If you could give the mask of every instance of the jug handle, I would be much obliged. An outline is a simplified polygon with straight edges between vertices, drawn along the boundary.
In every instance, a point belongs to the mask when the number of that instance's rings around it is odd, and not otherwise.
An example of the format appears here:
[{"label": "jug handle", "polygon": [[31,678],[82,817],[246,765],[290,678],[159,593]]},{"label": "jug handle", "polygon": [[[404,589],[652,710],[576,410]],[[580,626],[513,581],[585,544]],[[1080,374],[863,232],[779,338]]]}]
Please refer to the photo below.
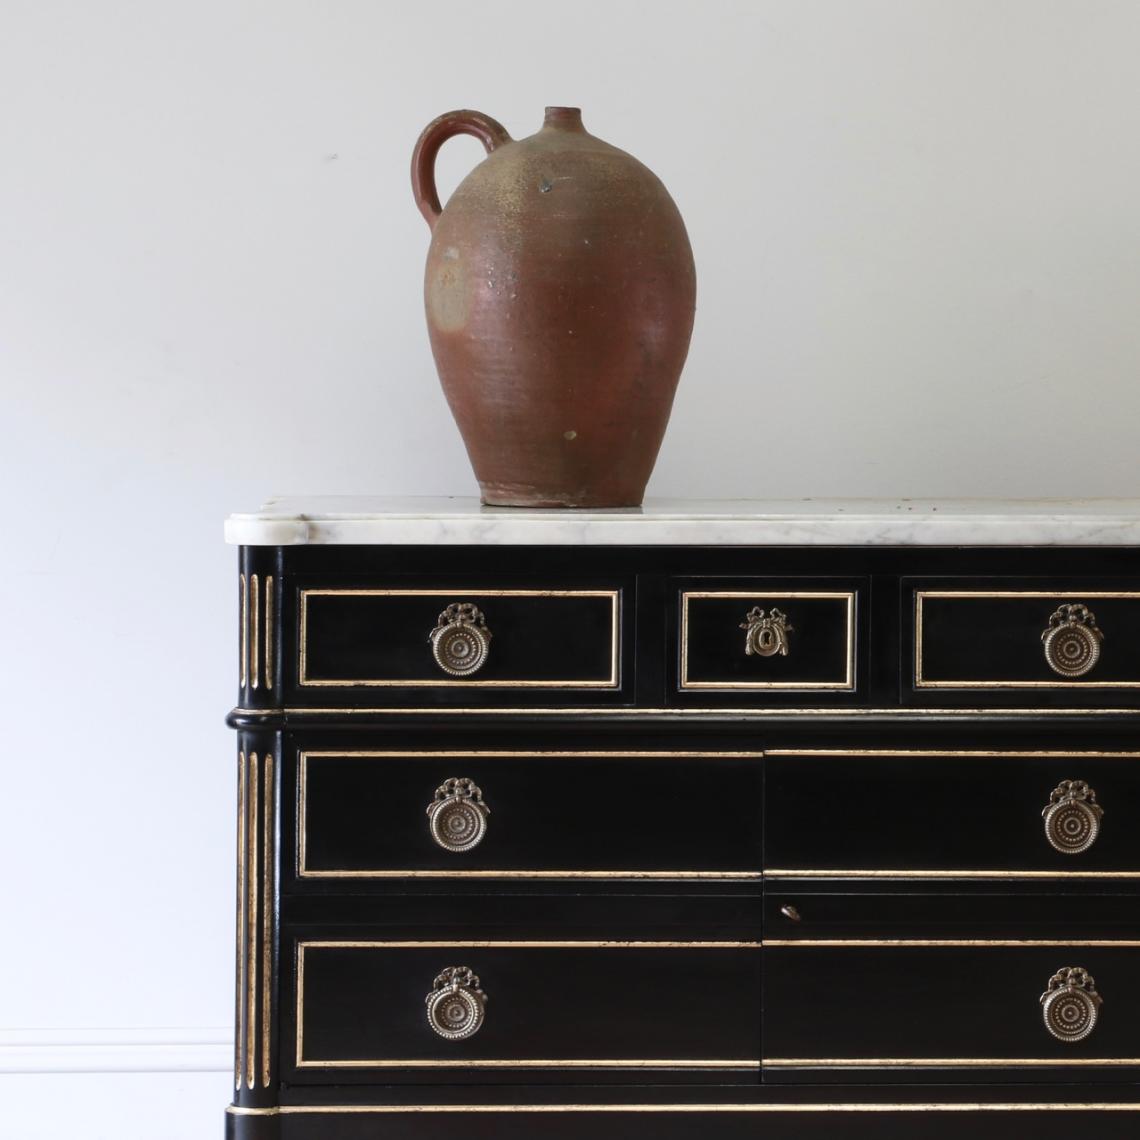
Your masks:
[{"label": "jug handle", "polygon": [[439,116],[424,129],[415,146],[412,157],[411,172],[413,192],[418,207],[432,230],[442,212],[435,181],[435,158],[442,144],[455,135],[464,134],[473,136],[482,142],[488,154],[504,143],[513,141],[504,127],[491,117],[473,110],[455,110]]}]

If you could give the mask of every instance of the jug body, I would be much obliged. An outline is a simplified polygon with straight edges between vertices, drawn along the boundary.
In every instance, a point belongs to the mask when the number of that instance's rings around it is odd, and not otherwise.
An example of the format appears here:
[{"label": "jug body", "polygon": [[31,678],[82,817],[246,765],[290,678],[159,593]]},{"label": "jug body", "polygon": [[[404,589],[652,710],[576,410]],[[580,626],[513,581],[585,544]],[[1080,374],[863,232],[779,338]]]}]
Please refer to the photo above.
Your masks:
[{"label": "jug body", "polygon": [[[425,306],[431,346],[444,391],[460,430],[486,504],[517,506],[618,507],[639,505],[661,444],[689,344],[695,309],[695,268],[681,213],[658,178],[633,157],[587,133],[576,108],[549,108],[541,131],[517,142],[496,122],[475,112],[454,112],[428,126],[412,160],[417,200],[433,229],[425,276]],[[475,133],[490,151],[440,210],[432,176],[435,152],[454,133]]]}]

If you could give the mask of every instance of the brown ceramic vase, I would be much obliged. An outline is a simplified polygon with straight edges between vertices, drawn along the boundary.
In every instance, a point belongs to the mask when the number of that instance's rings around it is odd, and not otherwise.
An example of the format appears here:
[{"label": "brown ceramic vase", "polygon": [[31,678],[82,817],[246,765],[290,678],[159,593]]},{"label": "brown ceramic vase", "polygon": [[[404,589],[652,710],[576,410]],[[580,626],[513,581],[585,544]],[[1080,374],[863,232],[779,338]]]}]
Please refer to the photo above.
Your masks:
[{"label": "brown ceramic vase", "polygon": [[[661,181],[634,157],[588,134],[575,108],[547,108],[542,130],[515,142],[498,122],[478,112],[460,109],[437,118],[422,133],[412,158],[412,181],[417,204],[433,230],[424,280],[427,322],[437,370],[487,504],[509,506],[622,507],[639,506],[662,440],[690,340],[695,308],[695,269],[682,217]],[[462,181],[442,211],[434,181],[434,159],[443,141],[457,134],[472,134],[484,144],[489,156]]]}]

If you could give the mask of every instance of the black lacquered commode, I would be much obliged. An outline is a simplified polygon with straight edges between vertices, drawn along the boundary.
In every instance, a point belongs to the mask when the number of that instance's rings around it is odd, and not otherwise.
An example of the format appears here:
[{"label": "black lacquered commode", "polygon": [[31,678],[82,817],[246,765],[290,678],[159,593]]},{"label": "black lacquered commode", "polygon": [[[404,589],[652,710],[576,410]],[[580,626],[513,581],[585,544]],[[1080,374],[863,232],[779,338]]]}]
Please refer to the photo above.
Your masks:
[{"label": "black lacquered commode", "polygon": [[639,512],[480,511],[476,504],[312,500],[231,519],[229,538],[241,547],[238,583],[238,918],[235,1092],[226,1127],[232,1140],[477,1140],[690,1138],[955,1137],[1133,1137],[1140,1122],[1140,558],[1140,513],[1109,503],[1065,510],[864,504],[663,506]]}]

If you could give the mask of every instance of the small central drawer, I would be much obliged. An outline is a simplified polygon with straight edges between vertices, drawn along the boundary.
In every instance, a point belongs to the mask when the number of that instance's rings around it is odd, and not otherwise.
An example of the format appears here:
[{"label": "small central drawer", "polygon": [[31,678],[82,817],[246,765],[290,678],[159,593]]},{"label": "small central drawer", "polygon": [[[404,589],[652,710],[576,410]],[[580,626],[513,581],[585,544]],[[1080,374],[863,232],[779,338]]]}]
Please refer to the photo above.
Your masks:
[{"label": "small central drawer", "polygon": [[522,690],[615,692],[621,689],[623,584],[592,588],[480,588],[459,581],[446,588],[303,586],[298,591],[297,687],[311,699],[313,691],[370,690],[370,699],[418,690],[463,692],[466,699],[498,690]]},{"label": "small central drawer", "polygon": [[675,579],[678,632],[676,693],[688,703],[705,701],[755,703],[787,700],[791,694],[824,700],[850,699],[858,689],[858,634],[860,585],[858,581],[827,579],[781,580],[760,578],[734,580],[710,579]]},{"label": "small central drawer", "polygon": [[658,1082],[664,1069],[674,1081],[689,1073],[744,1069],[759,1077],[760,943],[711,941],[641,942],[554,940],[299,940],[296,944],[294,1080],[344,1080],[346,1070],[381,1072],[389,1082],[414,1071],[445,1072],[447,1081],[507,1079],[536,1079],[539,1069],[577,1070],[583,1083],[595,1080],[601,1071],[625,1070],[618,1080]]},{"label": "small central drawer", "polygon": [[1042,752],[861,749],[774,750],[766,754],[765,870],[901,870],[1024,871],[1066,873],[1140,872],[1140,752]]},{"label": "small central drawer", "polygon": [[759,878],[762,781],[761,753],[723,751],[309,751],[298,753],[299,879],[512,877]]}]

